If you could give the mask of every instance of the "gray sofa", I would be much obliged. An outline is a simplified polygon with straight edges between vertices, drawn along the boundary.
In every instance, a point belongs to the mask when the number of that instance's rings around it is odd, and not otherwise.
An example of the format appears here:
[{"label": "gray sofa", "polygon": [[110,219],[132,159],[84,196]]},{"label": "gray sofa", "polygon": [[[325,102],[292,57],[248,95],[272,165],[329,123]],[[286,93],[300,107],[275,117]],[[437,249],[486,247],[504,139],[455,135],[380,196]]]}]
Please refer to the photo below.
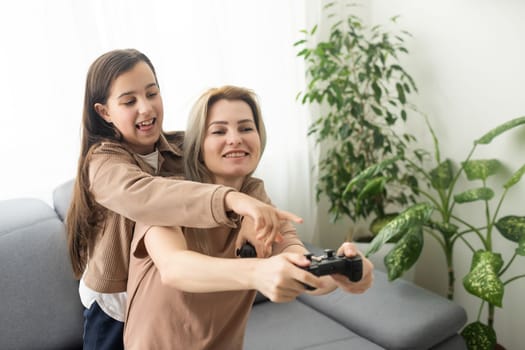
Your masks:
[{"label": "gray sofa", "polygon": [[[466,349],[465,344],[458,332],[467,320],[464,309],[452,302],[403,280],[388,282],[383,272],[376,270],[374,286],[363,295],[352,295],[337,291],[326,296],[314,297],[303,295],[291,303],[275,304],[258,297],[249,320],[245,342],[246,349],[435,349]],[[77,291],[78,283],[73,279],[67,256],[63,219],[69,204],[72,183],[68,182],[58,187],[53,194],[54,208],[39,199],[25,198],[0,201],[0,348],[5,350],[12,349],[80,349],[82,334],[82,310]],[[309,247],[315,252],[317,248]]]}]

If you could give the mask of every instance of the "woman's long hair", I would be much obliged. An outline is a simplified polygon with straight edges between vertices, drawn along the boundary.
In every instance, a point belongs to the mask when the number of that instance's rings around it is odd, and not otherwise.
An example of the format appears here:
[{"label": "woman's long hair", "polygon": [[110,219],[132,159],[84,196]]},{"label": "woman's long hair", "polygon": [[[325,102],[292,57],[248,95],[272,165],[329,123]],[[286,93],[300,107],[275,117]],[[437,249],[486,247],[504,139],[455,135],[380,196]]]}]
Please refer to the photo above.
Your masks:
[{"label": "woman's long hair", "polygon": [[81,149],[71,203],[67,214],[66,223],[68,239],[68,247],[70,258],[75,276],[79,278],[85,269],[88,252],[96,240],[96,236],[104,219],[104,211],[95,201],[89,190],[88,165],[90,148],[104,140],[122,142],[122,136],[114,126],[99,116],[94,107],[96,103],[105,104],[109,96],[111,87],[116,78],[134,68],[137,63],[144,62],[149,65],[158,83],[154,67],[148,57],[135,49],[111,50],[97,58],[91,65],[88,71],[86,80],[81,132]]},{"label": "woman's long hair", "polygon": [[240,100],[246,102],[249,106],[253,114],[254,120],[259,136],[261,144],[261,157],[264,150],[266,142],[266,132],[257,96],[252,90],[240,87],[230,85],[221,87],[208,89],[200,96],[193,106],[190,113],[186,130],[184,145],[184,155],[186,179],[194,181],[208,183],[213,182],[213,176],[203,163],[202,147],[206,133],[206,125],[209,111],[213,104],[221,100],[236,101]]}]

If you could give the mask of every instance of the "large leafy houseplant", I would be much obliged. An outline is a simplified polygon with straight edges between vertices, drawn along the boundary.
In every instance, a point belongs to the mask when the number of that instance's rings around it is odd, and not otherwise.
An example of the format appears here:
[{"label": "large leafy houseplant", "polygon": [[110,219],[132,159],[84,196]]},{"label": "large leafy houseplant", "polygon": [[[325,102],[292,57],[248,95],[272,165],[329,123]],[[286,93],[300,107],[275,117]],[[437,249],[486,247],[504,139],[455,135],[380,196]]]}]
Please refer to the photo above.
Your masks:
[{"label": "large leafy houseplant", "polygon": [[[299,49],[298,55],[305,60],[308,85],[297,97],[304,104],[320,105],[321,115],[311,124],[309,132],[324,149],[318,165],[319,175],[317,187],[317,200],[324,194],[330,203],[329,211],[334,221],[345,215],[353,221],[371,219],[380,221],[389,216],[387,210],[400,205],[404,206],[414,201],[414,191],[418,187],[417,179],[396,161],[380,170],[377,177],[365,187],[346,189],[348,182],[364,169],[389,157],[421,159],[420,154],[409,147],[416,140],[412,134],[395,132],[407,119],[407,112],[411,107],[407,97],[417,89],[415,83],[399,62],[400,55],[408,53],[403,43],[408,32],[392,33],[380,26],[366,27],[358,16],[350,15],[340,20],[330,13],[327,15],[332,21],[327,40],[315,42],[317,27],[303,31],[305,38],[294,43]],[[331,2],[326,7],[327,11],[333,8],[336,2]],[[386,179],[397,179],[387,183]],[[395,186],[398,182],[406,186]]]},{"label": "large leafy houseplant", "polygon": [[[410,163],[409,168],[428,179],[431,187],[427,190],[420,188],[419,192],[424,200],[409,207],[383,227],[372,242],[366,254],[370,255],[377,251],[384,243],[394,237],[398,239],[396,245],[384,258],[390,280],[398,278],[416,262],[422,250],[424,232],[434,237],[442,248],[446,258],[448,274],[448,298],[453,300],[455,276],[453,262],[453,247],[460,240],[472,251],[473,257],[469,272],[463,279],[463,285],[467,292],[479,298],[481,303],[477,321],[468,325],[462,332],[470,349],[493,349],[496,343],[496,334],[493,327],[495,307],[502,307],[503,296],[506,285],[525,276],[525,274],[508,277],[506,273],[516,257],[525,256],[525,211],[522,207],[519,213],[502,215],[500,210],[508,193],[521,179],[525,172],[525,164],[518,168],[502,185],[498,192],[489,187],[487,179],[497,174],[502,167],[499,159],[472,159],[478,146],[490,144],[495,138],[516,127],[525,125],[525,117],[521,117],[509,121],[493,129],[474,141],[472,148],[460,165],[456,166],[451,159],[441,159],[438,139],[429,124],[434,143],[434,168],[428,170],[415,163]],[[350,191],[353,186],[375,182],[381,168],[388,165],[391,160],[386,160],[365,170],[348,183],[347,190]],[[509,260],[505,261],[500,253],[496,252],[493,243],[497,231],[502,237],[516,244],[515,252]],[[456,207],[465,205],[478,205],[483,224],[477,224],[459,214]],[[488,305],[488,318],[486,323],[480,322],[481,310]],[[462,177],[474,184],[466,189],[460,188],[459,184]]]}]

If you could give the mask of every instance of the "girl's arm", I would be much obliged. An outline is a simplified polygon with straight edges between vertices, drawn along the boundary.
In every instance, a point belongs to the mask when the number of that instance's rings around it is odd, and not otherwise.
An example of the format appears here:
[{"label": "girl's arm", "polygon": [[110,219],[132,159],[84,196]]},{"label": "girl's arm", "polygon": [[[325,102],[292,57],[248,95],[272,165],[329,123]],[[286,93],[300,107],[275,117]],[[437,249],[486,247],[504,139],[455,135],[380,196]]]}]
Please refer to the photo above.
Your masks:
[{"label": "girl's arm", "polygon": [[[90,155],[89,175],[90,189],[99,204],[133,221],[160,226],[181,226],[197,228],[210,228],[220,226],[236,227],[236,223],[229,214],[233,211],[239,215],[251,216],[255,223],[254,230],[258,238],[264,237],[267,243],[272,242],[279,234],[276,222],[283,219],[301,223],[302,219],[290,213],[282,211],[247,195],[225,186],[193,182],[151,175],[140,168],[131,154],[116,144],[107,143],[94,149]],[[172,174],[182,176],[182,169],[180,174]]]}]

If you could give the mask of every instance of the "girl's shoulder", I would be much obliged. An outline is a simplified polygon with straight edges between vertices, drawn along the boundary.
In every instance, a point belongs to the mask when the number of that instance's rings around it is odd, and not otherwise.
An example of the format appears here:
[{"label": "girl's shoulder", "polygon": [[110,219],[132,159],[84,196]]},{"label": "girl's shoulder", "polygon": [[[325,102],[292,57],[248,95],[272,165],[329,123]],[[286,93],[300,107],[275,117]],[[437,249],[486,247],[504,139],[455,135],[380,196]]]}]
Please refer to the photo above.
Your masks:
[{"label": "girl's shoulder", "polygon": [[93,155],[127,155],[132,156],[133,152],[129,147],[122,143],[115,141],[107,140],[109,141],[103,141],[99,143],[92,146],[89,153]]},{"label": "girl's shoulder", "polygon": [[172,131],[170,132],[163,132],[160,138],[159,143],[159,150],[162,151],[170,150],[177,154],[182,153],[184,138],[184,131]]}]

